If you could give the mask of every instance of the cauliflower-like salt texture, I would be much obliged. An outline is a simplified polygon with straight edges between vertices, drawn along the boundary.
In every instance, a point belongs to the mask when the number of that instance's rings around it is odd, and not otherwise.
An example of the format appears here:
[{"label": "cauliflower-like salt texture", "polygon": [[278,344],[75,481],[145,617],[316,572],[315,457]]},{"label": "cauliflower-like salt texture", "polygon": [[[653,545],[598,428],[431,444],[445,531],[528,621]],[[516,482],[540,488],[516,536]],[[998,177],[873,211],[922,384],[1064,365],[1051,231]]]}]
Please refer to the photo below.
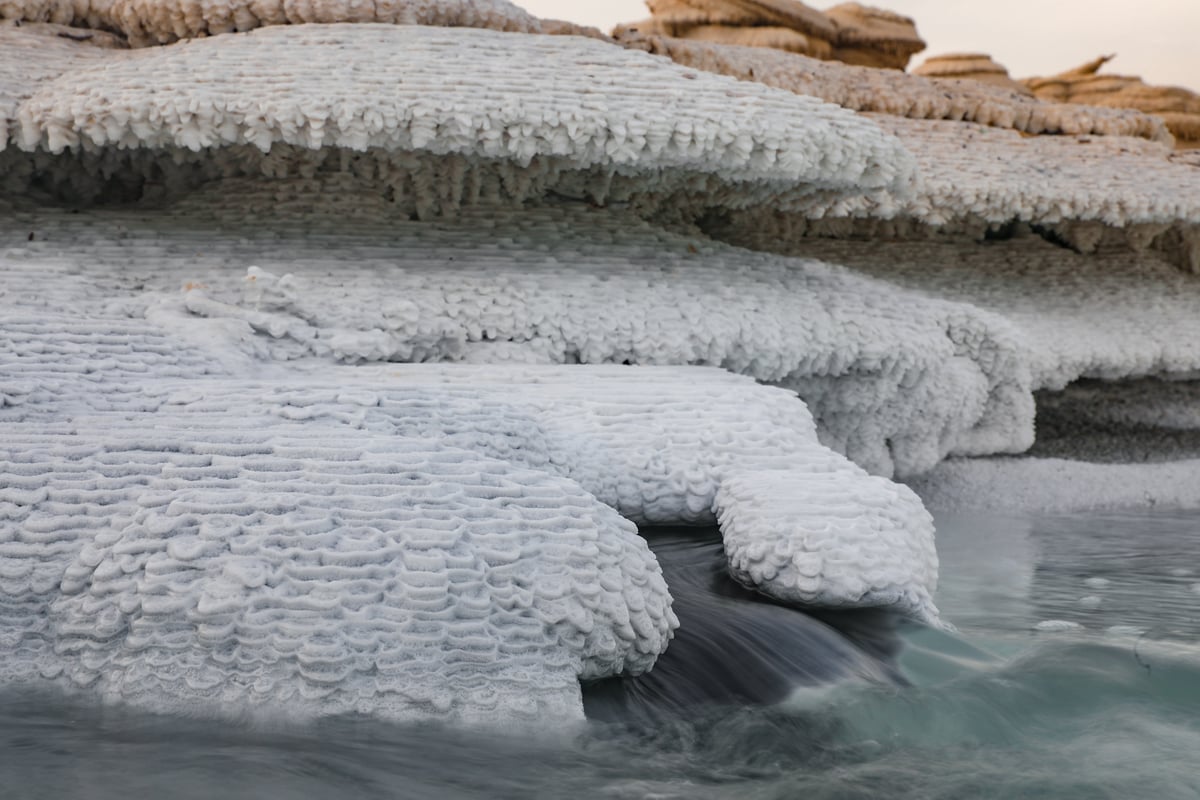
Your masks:
[{"label": "cauliflower-like salt texture", "polygon": [[511,161],[525,168],[537,159],[550,159],[579,168],[601,166],[623,174],[641,174],[658,181],[661,170],[716,175],[729,182],[783,188],[795,183],[860,190],[903,185],[911,176],[910,160],[893,139],[868,120],[818,100],[681,67],[665,60],[586,38],[507,34],[477,29],[345,24],[273,27],[159,48],[111,53],[100,69],[81,68],[42,82],[17,110],[21,149],[176,148],[196,150],[247,144],[266,152],[279,143],[306,148],[339,147]]}]

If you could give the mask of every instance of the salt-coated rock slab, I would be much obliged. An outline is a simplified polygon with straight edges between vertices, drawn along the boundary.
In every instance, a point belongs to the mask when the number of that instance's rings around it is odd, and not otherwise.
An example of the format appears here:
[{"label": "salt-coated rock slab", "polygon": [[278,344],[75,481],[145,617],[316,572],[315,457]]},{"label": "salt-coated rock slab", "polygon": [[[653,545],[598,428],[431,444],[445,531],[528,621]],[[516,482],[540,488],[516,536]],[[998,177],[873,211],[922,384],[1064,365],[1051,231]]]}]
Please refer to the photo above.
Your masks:
[{"label": "salt-coated rock slab", "polygon": [[902,185],[911,176],[910,161],[896,142],[871,123],[821,101],[702,73],[588,38],[508,34],[476,29],[373,25],[304,25],[275,27],[135,51],[107,51],[101,67],[73,69],[41,82],[19,105],[9,135],[25,151],[174,148],[195,151],[251,144],[265,152],[281,143],[307,149],[376,150],[514,163],[522,168],[540,159],[575,169],[599,168],[625,175],[645,175],[656,183],[666,175],[715,176],[742,187],[784,189],[799,184],[856,191]]},{"label": "salt-coated rock slab", "polygon": [[[863,278],[831,265],[729,248],[693,233],[674,233],[642,222],[631,214],[576,204],[511,211],[464,210],[462,220],[434,225],[392,220],[368,184],[317,180],[282,182],[227,182],[167,211],[14,212],[13,290],[34,305],[71,287],[143,315],[149,310],[181,336],[226,342],[223,353],[280,361],[317,358],[353,363],[376,361],[689,364],[717,366],[797,390],[815,412],[824,442],[879,474],[912,474],[930,468],[948,453],[1020,452],[1032,443],[1032,398],[1027,365],[1017,360],[1005,320],[965,306],[900,291],[891,283]],[[67,283],[62,272],[69,263],[91,263],[85,275]],[[210,228],[227,233],[214,241]]]},{"label": "salt-coated rock slab", "polygon": [[301,2],[295,0],[107,0],[1,0],[0,19],[48,23],[119,32],[131,46],[142,47],[172,43],[179,40],[250,30],[258,27],[289,24],[372,23],[488,28],[492,30],[541,33],[539,20],[506,0],[385,0],[368,4],[336,0]]},{"label": "salt-coated rock slab", "polygon": [[[1157,253],[1100,252],[1084,255],[1026,232],[1007,241],[994,241],[982,246],[972,243],[938,240],[889,243],[887,263],[879,261],[876,246],[860,242],[808,239],[794,249],[798,255],[827,259],[896,283],[903,288],[965,303],[1001,316],[1012,325],[1021,361],[1029,366],[1035,390],[1058,391],[1081,379],[1120,381],[1149,377],[1176,378],[1193,377],[1200,369],[1200,276],[1179,270]],[[1164,399],[1171,393],[1165,385],[1154,392]]]},{"label": "salt-coated rock slab", "polygon": [[888,598],[889,604],[930,622],[938,622],[931,595],[937,580],[938,561],[932,538],[925,532],[932,528],[932,520],[910,489],[874,476],[849,485],[835,473],[805,481],[802,491],[781,472],[742,473],[723,483],[717,499],[718,515],[732,576],[746,585],[793,603],[832,608],[861,605],[861,598]]},{"label": "salt-coated rock slab", "polygon": [[[517,718],[565,720],[581,715],[578,680],[646,670],[664,647],[675,622],[660,571],[645,544],[612,506],[656,522],[712,518],[722,484],[764,473],[781,488],[802,496],[808,483],[842,482],[857,497],[878,481],[818,444],[812,423],[794,396],[718,370],[443,366],[333,367],[287,370],[260,365],[253,378],[222,375],[223,366],[153,325],[93,314],[24,316],[20,305],[6,306],[4,355],[21,387],[3,406],[0,506],[0,673],[6,682],[53,685],[162,711],[261,716],[371,714],[394,719],[433,717],[472,722]],[[928,620],[937,613],[833,570],[812,601],[857,606],[891,605]],[[896,497],[908,510],[863,510],[911,518],[918,547],[892,553],[921,583],[912,596],[929,596],[932,529],[914,498]],[[853,535],[829,563],[875,558]],[[782,577],[757,587],[782,599],[795,599]]]}]

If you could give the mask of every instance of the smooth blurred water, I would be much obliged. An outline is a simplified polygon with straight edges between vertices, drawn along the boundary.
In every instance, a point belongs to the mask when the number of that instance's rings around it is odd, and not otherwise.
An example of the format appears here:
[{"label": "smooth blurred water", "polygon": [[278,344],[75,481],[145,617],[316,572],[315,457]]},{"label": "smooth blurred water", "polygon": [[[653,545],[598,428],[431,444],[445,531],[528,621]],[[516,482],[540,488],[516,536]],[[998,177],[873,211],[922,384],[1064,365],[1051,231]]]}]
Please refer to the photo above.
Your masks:
[{"label": "smooth blurred water", "polygon": [[[948,517],[938,520],[943,579],[938,602],[956,634],[915,627],[865,627],[898,646],[898,679],[885,668],[889,651],[858,631],[848,641],[884,665],[860,675],[858,656],[849,656],[851,679],[833,688],[804,688],[776,707],[705,708],[699,683],[696,709],[635,726],[593,722],[573,736],[546,739],[515,731],[502,734],[338,720],[284,732],[254,731],[222,724],[127,713],[38,696],[0,693],[0,798],[247,798],[473,797],[848,798],[1200,798],[1200,576],[1200,517],[1157,513],[1036,518]],[[810,659],[800,657],[782,637],[779,657],[766,660],[770,675],[804,674]],[[715,626],[698,637],[723,656],[721,670],[737,663],[737,651]],[[722,605],[693,597],[703,615]],[[784,622],[818,638],[811,623]],[[783,609],[765,605],[776,622]]]}]

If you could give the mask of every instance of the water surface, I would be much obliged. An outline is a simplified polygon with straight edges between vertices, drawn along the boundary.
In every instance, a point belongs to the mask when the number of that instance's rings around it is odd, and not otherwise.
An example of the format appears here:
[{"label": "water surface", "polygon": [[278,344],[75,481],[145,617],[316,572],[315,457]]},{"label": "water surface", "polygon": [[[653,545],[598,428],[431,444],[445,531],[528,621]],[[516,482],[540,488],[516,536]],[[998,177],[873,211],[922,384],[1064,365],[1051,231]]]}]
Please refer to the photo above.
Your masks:
[{"label": "water surface", "polygon": [[[738,673],[738,648],[715,626],[698,633],[688,652],[718,654],[706,669],[736,671],[724,684],[753,683],[765,673],[764,692],[736,698],[734,707],[703,703],[712,675],[673,677],[699,685],[674,698],[669,714],[639,715],[639,723],[593,722],[574,736],[549,738],[339,720],[281,732],[99,708],[50,697],[0,692],[0,796],[7,798],[373,798],[377,797],[942,798],[1195,798],[1200,796],[1200,581],[1200,519],[1193,515],[1159,513],[1057,517],[955,516],[937,520],[943,576],[937,603],[957,633],[882,624],[880,618],[812,620],[768,603],[758,617],[752,599],[710,583],[711,544],[675,544],[674,585],[681,603],[711,617],[728,615],[743,628],[742,645],[758,647],[778,629],[776,652]],[[799,686],[781,699],[778,680],[791,674]]]}]

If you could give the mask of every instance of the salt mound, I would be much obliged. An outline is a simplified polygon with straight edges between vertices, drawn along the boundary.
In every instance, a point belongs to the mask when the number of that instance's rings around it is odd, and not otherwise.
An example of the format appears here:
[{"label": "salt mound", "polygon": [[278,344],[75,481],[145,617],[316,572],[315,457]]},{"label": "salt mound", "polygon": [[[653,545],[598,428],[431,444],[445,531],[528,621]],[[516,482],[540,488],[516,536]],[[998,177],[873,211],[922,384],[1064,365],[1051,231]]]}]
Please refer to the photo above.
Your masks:
[{"label": "salt mound", "polygon": [[506,0],[388,0],[366,4],[337,0],[302,2],[298,0],[1,0],[0,19],[42,22],[119,32],[131,46],[140,47],[167,44],[182,40],[278,25],[349,23],[374,23],[478,28],[527,33],[541,33],[540,21]]},{"label": "salt mound", "polygon": [[850,484],[832,474],[821,480],[805,480],[802,493],[779,472],[743,474],[724,484],[716,502],[732,577],[747,585],[789,602],[836,608],[859,596],[882,600],[936,623],[936,616],[930,614],[937,561],[932,538],[924,534],[929,525],[927,513],[909,489],[877,477]]}]

